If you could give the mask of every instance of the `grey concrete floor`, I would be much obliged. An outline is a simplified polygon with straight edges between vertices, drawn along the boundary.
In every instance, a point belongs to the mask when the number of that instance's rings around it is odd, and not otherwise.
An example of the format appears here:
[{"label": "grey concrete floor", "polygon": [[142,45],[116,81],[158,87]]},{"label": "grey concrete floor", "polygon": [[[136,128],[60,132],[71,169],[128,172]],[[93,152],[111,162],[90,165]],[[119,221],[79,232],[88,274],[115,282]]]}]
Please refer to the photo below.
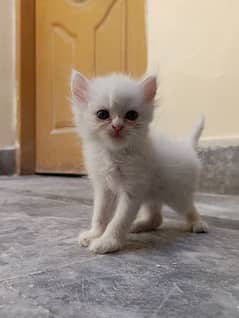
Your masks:
[{"label": "grey concrete floor", "polygon": [[175,318],[220,317],[239,318],[239,197],[204,194],[197,194],[197,205],[212,229],[209,234],[193,234],[186,232],[181,222],[172,212],[165,209],[165,223],[160,230],[150,233],[129,235],[126,248],[121,252],[109,255],[98,256],[79,246],[77,242],[78,232],[89,225],[92,206],[92,191],[87,178],[32,176],[34,177],[0,177],[0,318],[72,317],[117,318],[166,317]]}]

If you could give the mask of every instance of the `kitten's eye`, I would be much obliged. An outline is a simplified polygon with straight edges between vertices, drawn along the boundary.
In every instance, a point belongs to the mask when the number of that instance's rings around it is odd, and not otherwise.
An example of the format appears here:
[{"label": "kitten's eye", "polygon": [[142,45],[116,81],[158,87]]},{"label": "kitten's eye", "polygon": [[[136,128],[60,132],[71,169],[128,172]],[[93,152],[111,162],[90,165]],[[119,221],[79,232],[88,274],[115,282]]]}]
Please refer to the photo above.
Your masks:
[{"label": "kitten's eye", "polygon": [[131,121],[135,121],[138,117],[138,113],[136,111],[132,110],[130,111],[128,111],[125,116],[125,118]]},{"label": "kitten's eye", "polygon": [[104,109],[97,111],[97,117],[102,120],[106,120],[107,119],[111,116],[110,115],[108,111]]}]

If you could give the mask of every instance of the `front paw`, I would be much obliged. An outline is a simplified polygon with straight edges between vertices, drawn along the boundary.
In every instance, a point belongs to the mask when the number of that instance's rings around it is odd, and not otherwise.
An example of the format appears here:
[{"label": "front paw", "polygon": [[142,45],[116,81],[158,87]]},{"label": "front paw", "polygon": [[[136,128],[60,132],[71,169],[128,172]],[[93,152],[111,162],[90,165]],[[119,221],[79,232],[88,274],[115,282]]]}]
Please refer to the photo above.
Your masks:
[{"label": "front paw", "polygon": [[113,237],[107,236],[109,237],[101,237],[96,239],[92,241],[89,247],[89,249],[93,252],[97,254],[102,254],[114,252],[118,251],[122,248],[123,244],[121,241]]},{"label": "front paw", "polygon": [[191,224],[191,231],[194,233],[208,233],[209,229],[209,228],[206,222],[201,220],[196,222],[195,222]]},{"label": "front paw", "polygon": [[81,233],[80,234],[78,238],[78,240],[79,244],[83,247],[87,247],[89,246],[91,241],[96,238],[100,236],[100,233],[96,231],[92,230],[89,230],[85,231]]}]

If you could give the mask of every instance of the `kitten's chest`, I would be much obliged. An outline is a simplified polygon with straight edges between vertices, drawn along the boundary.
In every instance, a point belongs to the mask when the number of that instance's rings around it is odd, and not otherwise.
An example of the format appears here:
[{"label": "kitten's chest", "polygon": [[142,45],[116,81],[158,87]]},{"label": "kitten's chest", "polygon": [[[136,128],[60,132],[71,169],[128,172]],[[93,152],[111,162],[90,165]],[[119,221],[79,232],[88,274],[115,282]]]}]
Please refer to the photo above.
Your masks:
[{"label": "kitten's chest", "polygon": [[[143,189],[147,187],[148,181],[148,175],[145,169],[144,164],[139,158],[132,156],[125,158],[125,161],[116,161],[118,160],[112,162],[107,170],[108,171],[105,176],[105,180],[109,188],[113,191],[118,193],[119,191],[123,190],[127,192],[133,192],[139,189]],[[142,170],[144,172],[142,175]]]},{"label": "kitten's chest", "polygon": [[141,175],[142,175],[141,171],[144,170],[142,166],[144,165],[145,161],[140,159],[140,157],[134,154],[130,153],[122,153],[118,155],[112,154],[101,150],[96,155],[96,152],[94,156],[90,155],[90,159],[91,164],[89,165],[90,173],[91,177],[95,178],[99,181],[104,183],[108,188],[117,193],[123,189],[130,189],[135,187],[139,185],[142,179]]},{"label": "kitten's chest", "polygon": [[116,192],[120,191],[120,189],[124,188],[128,184],[130,179],[132,179],[131,158],[127,158],[127,156],[121,157],[116,157],[106,156],[103,161],[103,166],[101,167],[100,176],[98,177],[102,178],[107,185],[112,191]]},{"label": "kitten's chest", "polygon": [[109,160],[108,160],[105,162],[104,171],[102,171],[101,177],[103,177],[109,188],[113,189],[111,190],[116,190],[120,187],[126,182],[127,178],[127,174],[124,168],[122,163],[116,160],[111,160],[113,159]]}]

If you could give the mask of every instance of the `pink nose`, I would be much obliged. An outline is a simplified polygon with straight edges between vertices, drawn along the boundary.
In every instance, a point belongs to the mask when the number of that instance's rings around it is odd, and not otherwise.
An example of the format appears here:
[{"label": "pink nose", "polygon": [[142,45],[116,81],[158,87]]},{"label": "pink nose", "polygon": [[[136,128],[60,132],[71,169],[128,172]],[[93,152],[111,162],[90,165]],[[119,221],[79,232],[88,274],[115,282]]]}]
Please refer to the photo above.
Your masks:
[{"label": "pink nose", "polygon": [[123,128],[125,126],[121,125],[112,125],[112,129],[117,132],[120,132]]}]

